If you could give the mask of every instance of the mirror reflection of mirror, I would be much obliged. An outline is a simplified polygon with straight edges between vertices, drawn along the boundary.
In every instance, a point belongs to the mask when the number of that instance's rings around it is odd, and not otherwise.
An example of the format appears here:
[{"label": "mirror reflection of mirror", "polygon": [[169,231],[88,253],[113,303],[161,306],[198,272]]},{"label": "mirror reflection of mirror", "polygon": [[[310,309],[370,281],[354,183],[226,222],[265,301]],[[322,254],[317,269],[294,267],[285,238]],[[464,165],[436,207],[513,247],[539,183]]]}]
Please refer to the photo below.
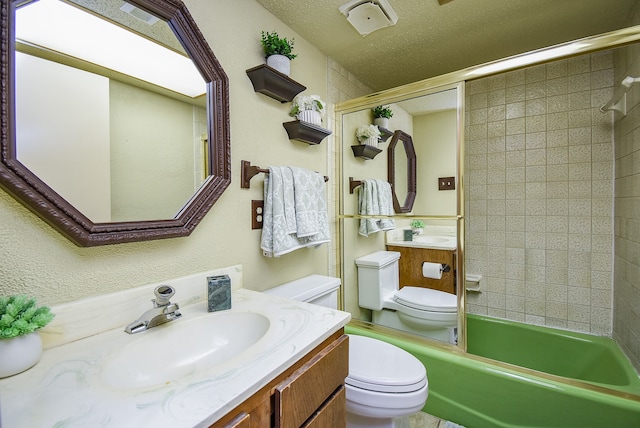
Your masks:
[{"label": "mirror reflection of mirror", "polygon": [[416,155],[412,137],[408,134],[400,130],[396,130],[393,135],[389,144],[388,153],[388,180],[391,185],[392,190],[394,211],[397,213],[406,213],[411,212],[415,200],[416,192]]},{"label": "mirror reflection of mirror", "polygon": [[[457,243],[456,236],[458,207],[456,191],[438,191],[438,176],[457,176],[458,118],[458,85],[449,89],[429,91],[423,95],[409,97],[405,100],[376,100],[377,104],[389,105],[395,114],[389,123],[389,130],[398,136],[396,144],[388,143],[379,147],[393,152],[392,157],[396,184],[399,200],[406,201],[409,186],[408,161],[405,140],[413,143],[417,173],[415,200],[412,209],[394,216],[397,229],[365,237],[358,235],[357,191],[350,195],[348,177],[389,179],[384,175],[391,166],[378,158],[366,162],[347,155],[343,156],[343,234],[343,265],[344,305],[354,318],[376,323],[443,342],[455,344],[458,324],[456,262]],[[447,303],[444,316],[448,321],[447,327],[435,333],[433,328],[416,319],[391,315],[394,320],[388,321],[388,315],[400,312],[395,302],[380,302],[381,310],[371,309],[369,304],[361,304],[359,290],[367,286],[359,283],[363,277],[357,262],[381,251],[395,252],[401,255],[396,263],[397,291],[407,288],[408,293],[438,291]],[[343,152],[349,154],[355,128],[369,119],[370,106],[363,103],[362,108],[354,107],[342,114]],[[423,261],[447,264],[451,268],[439,278],[424,277]],[[410,222],[417,218],[422,219],[425,224],[421,235],[413,235]],[[405,231],[409,231],[411,241],[405,239]]]},{"label": "mirror reflection of mirror", "polygon": [[[207,130],[205,95],[207,86],[192,62],[183,52],[177,39],[165,21],[156,19],[151,25],[133,17],[118,7],[123,2],[103,2],[99,11],[89,11],[58,0],[41,0],[22,7],[16,11],[16,134],[17,158],[54,190],[94,222],[128,221],[173,218],[202,184],[208,173],[205,169]],[[156,28],[153,32],[163,43],[144,37],[96,13],[105,11],[113,17],[138,22],[138,28]],[[174,66],[175,77],[149,75],[147,69],[170,70]],[[158,59],[150,56],[157,51]],[[194,81],[190,87],[184,83]]]},{"label": "mirror reflection of mirror", "polygon": [[[409,176],[409,170],[408,166],[409,162],[404,144],[401,141],[400,144],[396,144],[392,149],[390,146],[389,154],[393,153],[393,167],[394,173],[393,186],[393,190],[396,196],[396,200],[399,204],[400,201],[406,202],[408,195],[408,190],[410,187],[408,176]],[[394,206],[396,208],[396,212],[402,212],[402,211]]]}]

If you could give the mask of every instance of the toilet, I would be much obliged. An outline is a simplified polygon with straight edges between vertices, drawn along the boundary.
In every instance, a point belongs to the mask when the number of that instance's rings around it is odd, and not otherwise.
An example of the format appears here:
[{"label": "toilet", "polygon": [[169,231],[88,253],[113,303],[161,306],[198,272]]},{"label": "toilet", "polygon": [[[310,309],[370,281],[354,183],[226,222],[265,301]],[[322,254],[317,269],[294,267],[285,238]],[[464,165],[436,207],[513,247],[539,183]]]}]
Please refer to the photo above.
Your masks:
[{"label": "toilet", "polygon": [[[420,361],[409,353],[391,344],[365,336],[349,335],[349,376],[345,379],[347,416],[347,428],[408,428],[408,416],[419,411],[425,406],[428,393],[428,383],[426,369]],[[337,298],[340,279],[321,275],[313,275],[266,290],[267,294],[320,305],[337,310]]]},{"label": "toilet", "polygon": [[399,288],[399,263],[400,253],[392,251],[378,251],[357,259],[356,263],[358,271],[358,294],[360,307],[372,310],[372,322],[378,324],[441,341],[452,343],[456,343],[457,313],[457,296],[446,292],[422,287],[406,286]]}]

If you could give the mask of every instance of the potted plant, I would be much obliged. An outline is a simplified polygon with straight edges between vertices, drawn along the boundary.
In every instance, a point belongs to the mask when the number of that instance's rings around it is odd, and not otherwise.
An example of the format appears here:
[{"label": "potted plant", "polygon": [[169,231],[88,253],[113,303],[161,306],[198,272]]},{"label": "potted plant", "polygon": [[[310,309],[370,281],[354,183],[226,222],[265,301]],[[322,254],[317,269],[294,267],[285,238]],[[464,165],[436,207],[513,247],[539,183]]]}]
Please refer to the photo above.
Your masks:
[{"label": "potted plant", "polygon": [[0,378],[10,376],[26,370],[36,364],[42,356],[42,342],[37,330],[45,326],[53,319],[54,315],[47,306],[37,306],[35,299],[21,295],[0,298]]},{"label": "potted plant", "polygon": [[267,65],[288,76],[290,73],[290,60],[294,59],[297,55],[292,53],[294,45],[294,39],[281,38],[276,31],[269,32],[261,31],[261,43],[266,59]]},{"label": "potted plant", "polygon": [[356,136],[359,142],[364,145],[368,145],[372,146],[377,147],[378,143],[378,140],[381,135],[381,133],[377,126],[373,125],[365,125],[357,128],[356,132]]},{"label": "potted plant", "polygon": [[425,224],[422,220],[412,220],[410,224],[413,234],[414,235],[419,235],[423,233],[423,231]]},{"label": "potted plant", "polygon": [[379,126],[383,128],[388,128],[389,124],[389,119],[393,116],[393,112],[389,106],[377,106],[372,108],[374,119],[374,124]]},{"label": "potted plant", "polygon": [[425,225],[425,223],[421,220],[412,220],[410,224],[412,231],[414,235],[419,235],[423,233],[423,229]]},{"label": "potted plant", "polygon": [[298,119],[298,120],[316,125],[321,125],[325,110],[326,104],[318,95],[297,95],[293,101],[289,115]]}]

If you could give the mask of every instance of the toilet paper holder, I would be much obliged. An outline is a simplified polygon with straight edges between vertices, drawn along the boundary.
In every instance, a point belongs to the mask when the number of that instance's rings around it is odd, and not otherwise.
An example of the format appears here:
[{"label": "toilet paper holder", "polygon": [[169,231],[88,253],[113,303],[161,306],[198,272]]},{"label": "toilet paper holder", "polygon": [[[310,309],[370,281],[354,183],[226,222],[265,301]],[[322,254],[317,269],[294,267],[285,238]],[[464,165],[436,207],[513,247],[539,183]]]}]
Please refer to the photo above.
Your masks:
[{"label": "toilet paper holder", "polygon": [[[444,273],[449,272],[451,269],[449,265],[444,263],[441,263],[441,266],[440,271]],[[426,263],[431,263],[433,262],[423,261],[423,265]]]}]

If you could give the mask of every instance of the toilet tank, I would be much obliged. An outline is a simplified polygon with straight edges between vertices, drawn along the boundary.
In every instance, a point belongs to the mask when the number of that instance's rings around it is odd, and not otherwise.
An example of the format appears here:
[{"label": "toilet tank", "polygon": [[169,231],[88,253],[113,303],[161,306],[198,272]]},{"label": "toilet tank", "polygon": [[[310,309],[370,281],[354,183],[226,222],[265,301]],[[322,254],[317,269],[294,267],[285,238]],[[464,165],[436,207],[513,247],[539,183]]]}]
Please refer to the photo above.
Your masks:
[{"label": "toilet tank", "polygon": [[365,308],[378,311],[382,310],[384,297],[393,293],[398,290],[399,278],[399,272],[398,261],[401,253],[393,251],[379,251],[357,259],[355,261],[358,271],[358,286],[359,306]]},{"label": "toilet tank", "polygon": [[277,296],[319,305],[330,308],[337,309],[338,305],[338,289],[340,285],[340,279],[338,278],[320,275],[311,275],[297,280],[280,285],[265,291],[264,293]]}]

